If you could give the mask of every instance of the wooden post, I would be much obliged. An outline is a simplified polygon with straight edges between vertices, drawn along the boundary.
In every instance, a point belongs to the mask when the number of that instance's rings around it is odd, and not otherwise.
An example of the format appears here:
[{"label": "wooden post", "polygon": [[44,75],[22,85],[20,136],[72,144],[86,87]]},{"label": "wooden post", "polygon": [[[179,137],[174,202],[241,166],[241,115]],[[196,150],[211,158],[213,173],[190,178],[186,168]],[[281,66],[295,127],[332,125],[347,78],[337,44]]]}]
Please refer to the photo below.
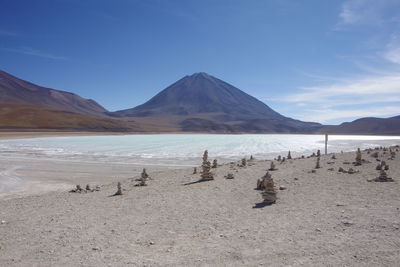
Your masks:
[{"label": "wooden post", "polygon": [[325,134],[325,155],[327,155],[327,148],[328,138],[328,134]]}]

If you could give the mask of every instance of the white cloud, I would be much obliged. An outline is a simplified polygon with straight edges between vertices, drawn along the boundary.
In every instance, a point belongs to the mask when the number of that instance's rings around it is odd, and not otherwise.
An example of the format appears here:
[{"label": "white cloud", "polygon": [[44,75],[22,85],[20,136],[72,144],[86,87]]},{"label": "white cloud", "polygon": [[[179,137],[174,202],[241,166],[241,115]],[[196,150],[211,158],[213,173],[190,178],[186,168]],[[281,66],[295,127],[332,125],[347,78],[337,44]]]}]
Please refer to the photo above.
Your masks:
[{"label": "white cloud", "polygon": [[[323,86],[306,87],[301,88],[304,92],[292,94],[281,99],[281,101],[288,102],[315,103],[335,103],[335,101],[340,101],[347,100],[346,102],[352,103],[351,98],[360,98],[363,103],[382,102],[394,102],[399,100],[400,92],[400,74],[397,75],[394,75],[360,79],[361,80],[349,81],[346,83],[341,83]],[[358,104],[356,99],[355,104]]]},{"label": "white cloud", "polygon": [[[298,88],[297,92],[275,101],[295,104],[297,109],[301,108],[301,112],[295,111],[295,117],[308,121],[316,121],[324,123],[353,120],[362,117],[386,117],[400,114],[400,62],[400,22],[398,12],[400,5],[400,0],[345,0],[341,7],[338,24],[334,27],[339,32],[344,30],[349,31],[369,30],[370,34],[364,42],[364,46],[366,53],[362,54],[362,50],[356,54],[346,58],[364,73],[362,77],[341,79],[349,74],[341,73],[338,78],[314,77],[319,85]],[[370,45],[372,39],[373,47],[365,46],[365,44]]]},{"label": "white cloud", "polygon": [[362,117],[388,117],[398,115],[400,110],[400,105],[394,106],[389,106],[381,108],[369,109],[349,109],[345,110],[325,109],[316,109],[307,111],[307,113],[301,114],[298,115],[298,118],[305,121],[316,121],[321,123],[325,123],[331,121],[339,119],[351,119],[351,120]]},{"label": "white cloud", "polygon": [[279,99],[273,99],[277,102],[295,103],[297,107],[301,107],[301,112],[296,111],[295,117],[307,121],[316,121],[322,123],[326,123],[334,120],[343,119],[348,119],[352,120],[357,118],[369,116],[376,116],[380,117],[400,115],[400,73],[385,76],[381,76],[350,80],[344,83],[334,83],[329,85],[300,88],[301,92],[291,94]]},{"label": "white cloud", "polygon": [[394,16],[388,16],[385,14],[389,9],[389,11],[395,7],[400,3],[396,0],[349,0],[342,3],[341,11],[339,15],[340,23],[345,24],[357,24],[378,25],[386,22],[395,20],[398,17]]}]

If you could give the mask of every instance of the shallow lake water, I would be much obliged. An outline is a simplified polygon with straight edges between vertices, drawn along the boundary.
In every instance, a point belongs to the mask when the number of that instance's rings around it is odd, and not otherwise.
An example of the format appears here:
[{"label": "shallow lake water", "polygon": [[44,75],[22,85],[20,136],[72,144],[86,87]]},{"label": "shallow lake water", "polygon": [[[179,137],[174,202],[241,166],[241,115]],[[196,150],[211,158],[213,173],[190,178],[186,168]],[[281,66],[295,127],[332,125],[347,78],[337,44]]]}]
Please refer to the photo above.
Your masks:
[{"label": "shallow lake water", "polygon": [[[210,158],[217,158],[221,163],[240,159],[252,155],[259,159],[270,159],[279,155],[286,156],[290,149],[292,156],[308,155],[319,150],[324,151],[324,135],[295,135],[261,134],[228,135],[218,134],[160,134],[156,135],[97,136],[71,137],[58,137],[23,139],[0,140],[0,157],[12,158],[43,159],[50,159],[87,162],[102,162],[183,167],[199,165],[204,150],[208,149]],[[396,145],[400,144],[400,136],[375,136],[333,135],[329,137],[328,152],[352,151],[358,148],[362,149],[371,147]]]}]

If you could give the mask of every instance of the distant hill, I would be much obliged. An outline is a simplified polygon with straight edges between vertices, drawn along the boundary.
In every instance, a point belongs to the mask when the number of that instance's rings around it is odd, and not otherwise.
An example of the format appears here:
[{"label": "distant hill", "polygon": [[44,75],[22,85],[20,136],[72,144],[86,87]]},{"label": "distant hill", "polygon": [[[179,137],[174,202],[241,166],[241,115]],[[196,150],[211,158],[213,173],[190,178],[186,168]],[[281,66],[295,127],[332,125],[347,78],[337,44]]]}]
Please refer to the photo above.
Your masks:
[{"label": "distant hill", "polygon": [[130,109],[109,113],[110,115],[119,117],[158,118],[163,118],[167,121],[173,118],[174,123],[183,131],[206,131],[241,132],[274,132],[289,133],[293,132],[310,133],[322,127],[317,123],[304,122],[285,117],[273,110],[264,103],[229,84],[206,73],[196,73],[190,76],[186,76],[165,89],[145,103],[136,107]]},{"label": "distant hill", "polygon": [[0,102],[0,129],[12,129],[17,130],[30,129],[53,130],[97,131],[115,131],[119,132],[132,131],[144,131],[135,122],[119,120],[111,118],[80,114],[66,111],[58,110],[51,108],[40,107],[28,104],[24,104],[16,102]]},{"label": "distant hill", "polygon": [[83,98],[75,94],[58,90],[46,88],[33,84],[15,77],[3,71],[0,71],[0,129],[43,129],[98,131],[143,131],[136,122],[129,120],[124,120],[109,117],[105,114],[108,111],[92,100]]},{"label": "distant hill", "polygon": [[93,100],[83,98],[78,95],[68,92],[42,87],[20,79],[0,70],[0,101],[6,102],[11,101],[15,103],[22,103],[41,107],[45,107],[87,115],[91,115],[104,116],[104,113],[108,111]]},{"label": "distant hill", "polygon": [[339,134],[354,134],[389,135],[400,135],[400,116],[397,116],[389,118],[378,118],[370,117],[358,119],[351,122],[346,122],[341,124],[337,126],[326,126],[319,131],[320,133]]}]

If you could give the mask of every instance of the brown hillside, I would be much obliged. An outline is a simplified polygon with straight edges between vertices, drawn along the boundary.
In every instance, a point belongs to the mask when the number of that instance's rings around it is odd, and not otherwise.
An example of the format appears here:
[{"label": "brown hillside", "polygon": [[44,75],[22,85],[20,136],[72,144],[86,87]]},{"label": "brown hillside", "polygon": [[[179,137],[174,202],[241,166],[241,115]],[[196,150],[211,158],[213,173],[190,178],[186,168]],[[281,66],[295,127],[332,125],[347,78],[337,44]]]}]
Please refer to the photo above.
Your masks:
[{"label": "brown hillside", "polygon": [[88,116],[80,114],[48,108],[39,107],[27,104],[4,102],[0,102],[0,128],[7,129],[60,129],[81,130],[104,131],[140,131],[141,129],[134,122],[93,116]]}]

